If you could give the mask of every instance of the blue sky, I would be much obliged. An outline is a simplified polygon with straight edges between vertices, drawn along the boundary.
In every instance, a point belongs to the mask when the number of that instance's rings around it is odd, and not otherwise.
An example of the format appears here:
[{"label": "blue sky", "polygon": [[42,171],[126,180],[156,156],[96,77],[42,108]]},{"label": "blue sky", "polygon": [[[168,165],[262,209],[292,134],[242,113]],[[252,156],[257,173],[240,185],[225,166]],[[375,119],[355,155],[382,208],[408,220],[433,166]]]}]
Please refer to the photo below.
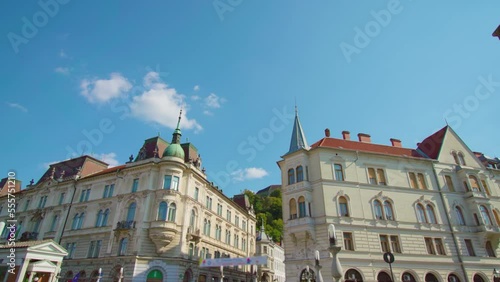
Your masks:
[{"label": "blue sky", "polygon": [[0,141],[1,155],[0,174],[15,170],[25,186],[33,178],[37,181],[49,163],[66,159],[73,154],[90,153],[113,164],[124,163],[132,153],[136,155],[144,140],[159,134],[169,142],[180,106],[184,107],[182,129],[184,142],[187,138],[199,149],[209,176],[230,196],[247,188],[255,191],[281,181],[276,162],[288,149],[292,127],[293,109],[296,99],[302,124],[310,144],[322,138],[326,127],[330,128],[333,137],[340,137],[341,130],[349,130],[353,136],[360,132],[371,134],[373,143],[389,144],[392,137],[402,139],[403,146],[414,148],[418,142],[445,125],[445,119],[471,148],[498,157],[500,89],[500,41],[490,35],[499,23],[500,2],[491,0],[478,3],[459,1],[314,1],[259,1],[237,0],[195,1],[52,1],[21,3],[10,1],[1,4],[0,77],[0,124],[4,133]]}]

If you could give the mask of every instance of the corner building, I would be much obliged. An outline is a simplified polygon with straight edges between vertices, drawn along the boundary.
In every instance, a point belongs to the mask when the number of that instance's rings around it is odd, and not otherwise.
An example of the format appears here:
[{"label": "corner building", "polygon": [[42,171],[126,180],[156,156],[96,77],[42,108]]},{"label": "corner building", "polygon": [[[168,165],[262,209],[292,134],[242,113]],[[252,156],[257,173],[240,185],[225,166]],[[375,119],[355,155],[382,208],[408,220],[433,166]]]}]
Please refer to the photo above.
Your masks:
[{"label": "corner building", "polygon": [[[97,281],[98,268],[102,268],[102,281],[138,281],[183,281],[188,282],[220,281],[220,268],[198,268],[200,260],[206,258],[254,256],[255,250],[255,216],[251,206],[236,203],[225,195],[207,179],[196,147],[190,143],[180,144],[181,131],[177,125],[171,144],[159,137],[147,139],[135,158],[131,157],[126,164],[110,168],[106,164],[87,155],[51,165],[41,179],[18,193],[17,215],[19,224],[18,241],[31,241],[52,239],[66,249],[68,253],[63,262],[58,281],[70,281],[79,273],[79,281]],[[250,268],[246,266],[224,268],[225,281],[246,282]],[[8,220],[5,207],[0,220]]]},{"label": "corner building", "polygon": [[325,130],[325,137],[309,146],[297,115],[296,116],[289,150],[278,163],[282,177],[285,260],[287,281],[306,281],[306,266],[316,277],[314,250],[320,251],[321,273],[325,280],[332,280],[332,259],[329,252],[328,225],[335,224],[338,244],[342,249],[338,255],[345,281],[392,281],[389,266],[383,259],[383,253],[392,252],[396,260],[392,265],[395,281],[414,282],[426,281],[433,282],[478,282],[499,281],[492,272],[500,268],[499,251],[500,225],[500,161],[471,150],[448,125],[425,139],[414,149],[402,147],[401,141],[391,138],[391,145],[372,144],[370,134],[359,133],[357,140],[352,140],[349,132],[344,131],[341,138],[331,138],[329,129]]}]

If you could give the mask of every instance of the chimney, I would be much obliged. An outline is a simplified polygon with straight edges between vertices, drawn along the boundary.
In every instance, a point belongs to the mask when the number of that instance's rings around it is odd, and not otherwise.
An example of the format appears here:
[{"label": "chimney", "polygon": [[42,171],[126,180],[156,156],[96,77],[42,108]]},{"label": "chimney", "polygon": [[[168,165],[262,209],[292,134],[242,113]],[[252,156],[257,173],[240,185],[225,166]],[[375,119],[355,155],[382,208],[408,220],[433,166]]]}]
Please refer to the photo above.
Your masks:
[{"label": "chimney", "polygon": [[358,138],[360,142],[371,143],[371,136],[368,134],[363,133],[359,133],[358,136]]},{"label": "chimney", "polygon": [[330,131],[327,127],[325,130],[325,137],[330,137]]},{"label": "chimney", "polygon": [[400,148],[402,147],[401,140],[393,138],[390,139],[390,140],[393,147],[400,147]]},{"label": "chimney", "polygon": [[344,140],[350,140],[350,132],[348,131],[342,131],[342,135]]}]

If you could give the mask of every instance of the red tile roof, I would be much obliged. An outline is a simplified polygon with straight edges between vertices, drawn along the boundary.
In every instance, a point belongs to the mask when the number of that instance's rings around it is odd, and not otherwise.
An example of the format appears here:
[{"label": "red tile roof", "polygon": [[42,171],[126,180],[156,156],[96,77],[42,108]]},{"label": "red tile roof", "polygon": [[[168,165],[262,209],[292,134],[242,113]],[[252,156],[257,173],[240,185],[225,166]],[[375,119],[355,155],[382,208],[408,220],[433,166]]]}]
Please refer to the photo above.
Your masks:
[{"label": "red tile roof", "polygon": [[425,139],[420,143],[419,143],[417,148],[423,152],[424,154],[433,159],[437,159],[439,155],[441,148],[443,144],[444,137],[448,129],[448,126],[446,126],[436,132]]},{"label": "red tile roof", "polygon": [[86,176],[86,178],[98,176],[110,173],[115,172],[119,170],[123,169],[127,166],[125,165],[121,165],[113,167],[106,169],[105,169],[96,173]]},{"label": "red tile roof", "polygon": [[366,152],[397,156],[401,156],[423,158],[417,151],[413,149],[383,145],[349,140],[340,139],[325,137],[312,145],[311,148],[324,147],[331,148],[335,148],[347,150]]}]

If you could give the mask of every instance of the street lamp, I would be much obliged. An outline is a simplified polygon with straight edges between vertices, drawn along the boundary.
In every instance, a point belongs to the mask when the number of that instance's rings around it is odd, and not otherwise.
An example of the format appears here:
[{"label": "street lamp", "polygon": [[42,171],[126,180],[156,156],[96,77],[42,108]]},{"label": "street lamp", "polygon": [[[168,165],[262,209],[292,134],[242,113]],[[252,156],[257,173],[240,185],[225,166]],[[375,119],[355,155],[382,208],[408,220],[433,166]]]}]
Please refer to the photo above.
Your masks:
[{"label": "street lamp", "polygon": [[342,276],[342,268],[340,262],[338,258],[338,253],[340,252],[341,248],[341,247],[337,245],[337,238],[335,232],[335,226],[331,223],[328,228],[329,244],[330,242],[329,250],[332,255],[332,270],[331,268],[332,275],[335,281],[338,282],[341,280]]}]

